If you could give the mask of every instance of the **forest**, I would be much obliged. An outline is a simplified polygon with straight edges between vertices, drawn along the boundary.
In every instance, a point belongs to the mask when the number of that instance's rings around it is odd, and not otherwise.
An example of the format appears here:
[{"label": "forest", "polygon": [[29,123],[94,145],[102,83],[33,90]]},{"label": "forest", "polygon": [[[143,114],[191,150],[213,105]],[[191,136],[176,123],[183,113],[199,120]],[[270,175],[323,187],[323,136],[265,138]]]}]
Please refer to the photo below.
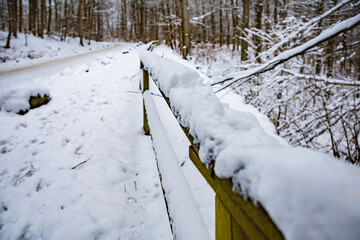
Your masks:
[{"label": "forest", "polygon": [[78,37],[81,45],[90,45],[92,41],[105,41],[147,42],[159,40],[191,61],[204,73],[211,78],[215,91],[224,94],[229,91],[234,91],[244,97],[245,102],[254,106],[261,112],[267,115],[276,128],[277,133],[294,146],[302,146],[329,153],[339,159],[360,165],[360,0],[354,0],[176,0],[40,0],[0,0],[0,29],[9,32],[5,48],[11,48],[11,39],[17,37],[18,32],[35,35],[41,38],[57,36],[64,42],[69,37]]}]

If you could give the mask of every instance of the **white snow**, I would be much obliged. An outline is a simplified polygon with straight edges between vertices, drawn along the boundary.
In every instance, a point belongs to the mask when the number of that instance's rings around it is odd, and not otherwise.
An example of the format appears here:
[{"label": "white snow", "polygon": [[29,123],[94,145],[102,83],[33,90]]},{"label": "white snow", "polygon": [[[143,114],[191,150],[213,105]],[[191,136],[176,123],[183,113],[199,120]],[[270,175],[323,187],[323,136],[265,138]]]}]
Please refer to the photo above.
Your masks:
[{"label": "white snow", "polygon": [[181,239],[188,240],[192,239],[196,240],[207,239],[211,239],[204,223],[189,186],[185,178],[173,149],[168,138],[165,130],[158,115],[158,111],[149,90],[148,90],[143,93],[147,116],[153,141],[153,146],[155,150],[158,166],[162,181],[162,184],[167,202],[168,209],[172,224],[175,239]]},{"label": "white snow", "polygon": [[114,46],[114,43],[108,42],[98,42],[92,41],[90,45],[85,44],[83,48],[79,43],[79,38],[66,38],[66,41],[60,41],[60,38],[56,36],[49,36],[45,35],[43,40],[30,34],[25,35],[21,33],[18,33],[18,38],[11,37],[10,49],[3,48],[6,44],[7,32],[0,31],[0,72],[13,70],[22,67],[31,66],[35,64],[45,63],[51,60],[63,58],[77,55],[112,46]]},{"label": "white snow", "polygon": [[24,82],[13,84],[10,82],[5,85],[0,84],[1,88],[0,89],[0,111],[13,112],[17,113],[21,111],[25,111],[30,109],[29,100],[31,96],[35,97],[39,95],[39,96],[43,97],[45,95],[50,96],[50,93],[48,89],[42,86],[35,84],[30,81]]},{"label": "white snow", "polygon": [[202,80],[196,71],[169,59],[163,58],[153,53],[142,51],[140,57],[145,66],[156,80],[157,84],[170,100],[173,110],[178,116],[178,120],[183,126],[188,128],[196,142],[200,142],[200,157],[206,164],[212,159],[215,159],[215,173],[219,176],[225,178],[232,178],[233,182],[240,185],[244,196],[250,196],[253,200],[261,202],[288,239],[357,239],[360,235],[360,229],[356,226],[360,219],[360,186],[355,183],[360,181],[360,169],[349,164],[341,162],[328,155],[302,148],[292,148],[283,144],[276,138],[266,133],[260,125],[258,121],[251,113],[233,110],[221,104],[209,85],[203,85]]},{"label": "white snow", "polygon": [[144,136],[142,130],[142,95],[133,93],[138,87],[137,82],[129,80],[138,70],[139,59],[137,49],[123,55],[121,48],[64,63],[44,69],[37,69],[1,77],[0,82],[7,89],[7,84],[15,83],[20,85],[30,83],[29,91],[33,83],[50,90],[52,100],[48,104],[32,110],[22,117],[12,112],[0,111],[0,239],[143,239],[172,239],[168,218],[161,188],[150,137]]}]

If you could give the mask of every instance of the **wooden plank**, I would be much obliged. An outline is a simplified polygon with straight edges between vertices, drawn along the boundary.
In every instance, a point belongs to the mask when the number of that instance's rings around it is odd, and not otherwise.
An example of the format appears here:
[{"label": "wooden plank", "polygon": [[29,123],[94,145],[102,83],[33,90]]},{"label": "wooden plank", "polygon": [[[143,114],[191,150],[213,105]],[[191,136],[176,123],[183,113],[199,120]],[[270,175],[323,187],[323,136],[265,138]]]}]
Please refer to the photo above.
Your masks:
[{"label": "wooden plank", "polygon": [[232,230],[231,228],[232,232],[232,239],[237,240],[239,239],[244,240],[249,240],[249,239],[245,232],[237,222],[234,218],[230,219],[232,220]]},{"label": "wooden plank", "polygon": [[219,178],[208,169],[205,166],[201,161],[195,149],[191,145],[189,148],[189,154],[190,158],[209,184],[214,190],[225,206],[231,214],[233,218],[244,231],[249,238],[250,239],[284,239],[282,234],[270,217],[261,205],[257,206],[250,200],[244,201],[243,197],[237,194],[232,191],[232,185],[227,181]]},{"label": "wooden plank", "polygon": [[[143,72],[143,76],[142,93],[149,89],[149,75],[147,71],[146,71],[142,62],[140,60],[140,68],[141,68]],[[144,100],[143,101],[143,128],[145,135],[150,135],[150,128],[148,122],[145,105]]]},{"label": "wooden plank", "polygon": [[216,218],[215,227],[215,239],[228,240],[232,240],[232,231],[231,216],[227,209],[226,209],[221,201],[218,196],[215,196],[215,220]]}]

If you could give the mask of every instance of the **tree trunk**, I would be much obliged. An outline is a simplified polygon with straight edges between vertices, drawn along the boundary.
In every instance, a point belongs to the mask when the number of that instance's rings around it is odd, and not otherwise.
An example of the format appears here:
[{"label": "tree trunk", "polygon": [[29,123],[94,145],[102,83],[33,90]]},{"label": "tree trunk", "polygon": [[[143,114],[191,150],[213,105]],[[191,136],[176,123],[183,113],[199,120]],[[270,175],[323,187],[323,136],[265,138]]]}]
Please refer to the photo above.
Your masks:
[{"label": "tree trunk", "polygon": [[[321,73],[322,65],[322,61],[320,56],[314,56],[318,59],[316,59],[315,68],[315,73],[316,75],[320,75]],[[323,14],[324,6],[324,2],[323,0],[319,2],[317,7],[316,14],[319,16]],[[320,20],[318,24],[319,29],[323,28],[322,27],[322,20]]]},{"label": "tree trunk", "polygon": [[49,14],[48,17],[48,22],[47,31],[48,35],[51,35],[51,28],[52,12],[52,2],[51,0],[47,1],[49,2],[48,13]]},{"label": "tree trunk", "polygon": [[128,36],[127,21],[127,4],[126,0],[122,0],[121,10],[122,8],[121,15],[121,34],[123,35],[122,37],[125,41],[128,40]]},{"label": "tree trunk", "polygon": [[233,47],[233,51],[238,50],[239,50],[239,42],[238,37],[239,39],[238,28],[238,17],[237,4],[237,0],[233,0],[232,3],[232,11],[233,29],[233,34],[232,39]]},{"label": "tree trunk", "polygon": [[19,6],[19,21],[18,28],[19,32],[22,32],[22,25],[23,11],[23,7],[22,0],[19,0],[18,4]]},{"label": "tree trunk", "polygon": [[189,13],[188,0],[181,0],[182,6],[182,38],[183,42],[182,51],[183,57],[185,60],[187,56],[190,51],[190,22]]},{"label": "tree trunk", "polygon": [[44,30],[45,30],[46,20],[46,0],[41,0],[41,19],[40,28],[38,34],[41,38],[43,38]]},{"label": "tree trunk", "polygon": [[222,11],[223,4],[223,0],[218,0],[220,1],[219,18],[219,38],[220,48],[224,43],[224,38],[223,21],[223,9]]},{"label": "tree trunk", "polygon": [[249,19],[250,1],[248,0],[242,0],[243,8],[242,25],[242,29],[241,38],[242,36],[241,43],[241,61],[246,61],[248,58],[248,52],[247,54],[248,46],[248,42],[244,40],[246,38],[245,29],[249,28]]},{"label": "tree trunk", "polygon": [[[255,7],[256,16],[255,23],[255,28],[259,30],[263,29],[262,28],[262,20],[263,4],[263,0],[257,0]],[[260,38],[256,35],[255,34],[253,40],[256,48],[255,51],[255,56],[257,59],[255,60],[259,63],[261,63],[261,59],[259,58],[257,58],[261,52],[262,46]]]},{"label": "tree trunk", "polygon": [[325,59],[326,67],[326,76],[328,77],[332,77],[333,75],[333,71],[334,59],[333,54],[334,50],[334,46],[335,42],[334,39],[330,39],[328,42],[328,45],[325,50],[326,54],[326,61]]},{"label": "tree trunk", "polygon": [[12,21],[13,23],[12,16],[13,18],[12,13],[13,7],[12,0],[7,0],[8,14],[8,35],[6,43],[5,48],[10,48],[10,43],[12,31]]},{"label": "tree trunk", "polygon": [[145,15],[144,17],[145,13],[145,5],[144,0],[140,0],[139,13],[139,36],[142,41],[146,40],[144,38],[144,30],[145,26],[143,25],[145,25],[144,21]]},{"label": "tree trunk", "polygon": [[18,4],[17,0],[12,0],[12,32],[14,37],[17,38],[17,27],[18,21],[17,23],[18,17]]},{"label": "tree trunk", "polygon": [[68,20],[69,16],[68,18],[69,13],[68,15],[69,9],[68,11],[69,5],[68,7],[68,2],[69,1],[65,0],[64,7],[64,24],[62,28],[61,28],[63,33],[62,36],[61,40],[64,41],[65,41],[67,36],[68,30]]},{"label": "tree trunk", "polygon": [[274,8],[273,12],[274,22],[275,25],[278,24],[278,4],[279,6],[278,1],[280,0],[274,0]]},{"label": "tree trunk", "polygon": [[[211,33],[210,37],[211,41],[215,46],[216,43],[216,37],[215,39],[216,29],[215,15],[213,12],[211,15]],[[216,1],[212,0],[212,9],[210,10],[214,11],[215,11],[214,5],[215,7],[215,2]]]},{"label": "tree trunk", "polygon": [[78,33],[80,40],[80,45],[83,46],[84,46],[83,42],[82,29],[82,6],[83,0],[79,0],[78,13]]}]

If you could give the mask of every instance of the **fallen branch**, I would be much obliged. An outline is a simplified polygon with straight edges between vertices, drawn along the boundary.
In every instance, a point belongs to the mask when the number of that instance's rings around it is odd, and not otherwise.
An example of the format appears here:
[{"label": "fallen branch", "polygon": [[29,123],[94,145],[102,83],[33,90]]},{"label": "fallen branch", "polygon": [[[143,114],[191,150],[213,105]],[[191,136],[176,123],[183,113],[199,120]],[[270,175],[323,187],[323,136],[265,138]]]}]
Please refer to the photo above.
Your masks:
[{"label": "fallen branch", "polygon": [[82,162],[71,168],[71,169],[75,169],[88,161],[89,160],[86,160]]}]

